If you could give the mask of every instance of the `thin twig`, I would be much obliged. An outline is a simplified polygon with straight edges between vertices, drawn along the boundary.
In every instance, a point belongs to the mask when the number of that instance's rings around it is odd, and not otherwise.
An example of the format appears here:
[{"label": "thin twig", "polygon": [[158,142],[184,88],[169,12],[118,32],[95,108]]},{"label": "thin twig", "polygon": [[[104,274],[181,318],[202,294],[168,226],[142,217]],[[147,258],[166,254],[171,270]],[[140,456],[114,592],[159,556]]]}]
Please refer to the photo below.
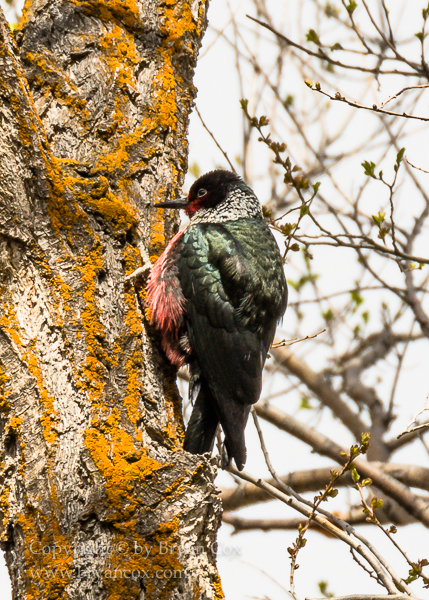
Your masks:
[{"label": "thin twig", "polygon": [[424,423],[406,431],[400,433],[397,437],[397,439],[399,439],[403,436],[420,430],[429,428],[429,421],[428,423]]},{"label": "thin twig", "polygon": [[[377,595],[369,594],[354,594],[354,595],[334,597],[331,597],[330,600],[409,600],[410,596],[402,594]],[[312,598],[308,598],[307,596],[306,600],[324,600],[326,599]]]},{"label": "thin twig", "polygon": [[349,100],[339,92],[337,92],[333,95],[321,89],[320,83],[316,82],[313,86],[312,82],[306,81],[307,86],[314,91],[316,91],[334,101],[339,101],[352,107],[370,111],[376,113],[398,117],[412,119],[429,122],[429,117],[418,116],[409,114],[404,112],[400,113],[398,112],[385,110],[375,104],[368,106],[352,100]]},{"label": "thin twig", "polygon": [[409,86],[402,89],[400,91],[393,95],[380,105],[380,108],[383,109],[385,105],[386,105],[391,101],[397,98],[401,95],[406,91],[413,89],[420,89],[429,88],[429,84],[422,84],[424,85]]},{"label": "thin twig", "polygon": [[418,170],[427,174],[429,174],[429,171],[423,169],[411,163],[407,157],[404,157],[405,161],[413,168]]},{"label": "thin twig", "polygon": [[272,32],[279,38],[285,41],[289,45],[303,51],[308,55],[318,58],[338,67],[368,73],[375,75],[386,75],[390,74],[407,76],[411,76],[415,77],[417,73],[414,71],[387,70],[383,71],[377,68],[368,68],[344,63],[334,60],[319,49],[319,52],[314,52],[294,42],[269,25],[247,14],[246,17]]},{"label": "thin twig", "polygon": [[398,440],[405,435],[418,431],[422,429],[425,429],[429,427],[429,422],[428,422],[412,427],[412,425],[416,423],[418,417],[424,412],[429,410],[428,404],[429,398],[429,393],[426,399],[425,404],[423,408],[416,414],[412,420],[406,427],[397,437]]},{"label": "thin twig", "polygon": [[[377,574],[387,591],[391,594],[396,594],[397,589],[390,577],[384,569],[386,567],[379,562],[379,558],[375,558],[372,547],[366,540],[366,543],[362,541],[362,536],[358,536],[359,542],[355,541],[352,536],[344,531],[323,515],[315,514],[312,519],[319,525],[352,548],[368,562]],[[297,501],[293,496],[289,496],[274,487],[244,471],[239,471],[230,465],[229,471],[238,477],[255,485],[266,491],[273,497],[280,500],[293,508],[308,518],[314,512],[309,507]],[[344,523],[348,531],[352,530],[355,535],[353,528]],[[334,521],[340,521],[332,515]],[[368,547],[371,546],[371,551]]]},{"label": "thin twig", "polygon": [[209,129],[205,123],[197,107],[195,105],[195,110],[203,126],[209,134],[215,143],[218,148],[221,152],[231,168],[231,169],[234,173],[238,173],[237,172],[234,166],[230,160],[226,152],[226,151],[223,150],[221,146],[218,142],[214,135]]},{"label": "thin twig", "polygon": [[308,335],[300,339],[294,338],[291,340],[287,340],[289,341],[284,340],[272,344],[271,348],[278,348],[288,346],[304,341],[315,338],[326,331],[326,328],[325,328],[313,335]]}]

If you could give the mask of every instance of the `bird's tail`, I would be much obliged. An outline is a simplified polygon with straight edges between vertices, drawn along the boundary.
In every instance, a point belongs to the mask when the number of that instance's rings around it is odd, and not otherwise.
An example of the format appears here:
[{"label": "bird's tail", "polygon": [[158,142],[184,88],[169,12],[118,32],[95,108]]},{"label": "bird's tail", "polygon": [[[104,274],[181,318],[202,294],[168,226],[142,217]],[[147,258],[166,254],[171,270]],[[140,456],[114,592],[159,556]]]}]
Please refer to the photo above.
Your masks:
[{"label": "bird's tail", "polygon": [[238,470],[242,470],[246,461],[246,450],[244,432],[251,406],[231,401],[227,406],[226,414],[221,414],[220,421],[225,435],[224,444],[222,455],[222,468],[226,469],[233,458]]},{"label": "bird's tail", "polygon": [[226,469],[233,458],[237,467],[241,472],[246,461],[246,450],[244,432],[250,410],[250,405],[241,403],[231,398],[220,406],[207,383],[201,373],[197,363],[192,363],[191,368],[191,375],[189,395],[194,407],[187,428],[183,447],[185,451],[195,454],[201,454],[211,451],[219,422],[222,427],[225,436],[222,453],[222,468]]},{"label": "bird's tail", "polygon": [[186,432],[183,446],[184,450],[193,454],[202,454],[206,452],[210,452],[212,448],[219,420],[217,415],[215,401],[209,388],[205,382],[200,380],[196,386],[197,396],[188,426]]}]

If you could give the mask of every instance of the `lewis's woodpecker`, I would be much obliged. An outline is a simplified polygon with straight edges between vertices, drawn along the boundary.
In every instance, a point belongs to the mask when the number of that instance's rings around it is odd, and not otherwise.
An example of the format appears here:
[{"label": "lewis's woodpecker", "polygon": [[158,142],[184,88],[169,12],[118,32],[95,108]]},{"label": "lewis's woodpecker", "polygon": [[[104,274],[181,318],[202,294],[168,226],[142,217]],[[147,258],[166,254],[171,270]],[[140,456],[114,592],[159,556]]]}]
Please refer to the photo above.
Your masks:
[{"label": "lewis's woodpecker", "polygon": [[190,397],[195,405],[185,435],[184,450],[196,454],[211,451],[218,424],[222,426],[225,438],[224,445],[223,468],[233,458],[239,470],[243,469],[246,457],[244,432],[251,405],[257,402],[261,392],[262,370],[275,333],[276,325],[284,314],[287,303],[287,287],[278,246],[262,216],[260,204],[250,187],[237,174],[224,170],[215,170],[200,177],[191,187],[187,198],[160,203],[156,207],[179,209],[183,208],[190,219],[189,224],[172,239],[152,269],[148,285],[148,304],[151,310],[151,321],[161,332],[163,349],[171,362],[178,367],[186,363],[190,369]]}]

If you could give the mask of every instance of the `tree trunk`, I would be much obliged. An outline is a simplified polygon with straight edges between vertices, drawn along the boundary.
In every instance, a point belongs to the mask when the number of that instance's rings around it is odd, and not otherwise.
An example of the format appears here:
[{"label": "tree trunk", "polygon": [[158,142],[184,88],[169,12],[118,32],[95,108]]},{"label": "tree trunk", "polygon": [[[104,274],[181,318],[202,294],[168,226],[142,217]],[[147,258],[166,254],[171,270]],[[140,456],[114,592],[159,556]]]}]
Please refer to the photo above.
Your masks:
[{"label": "tree trunk", "polygon": [[179,194],[187,161],[187,125],[195,93],[192,81],[197,53],[206,25],[206,0],[34,0],[27,3],[13,43],[9,28],[1,16],[0,55],[0,360],[2,482],[1,499],[1,539],[12,581],[13,599],[78,599],[209,598],[222,597],[213,549],[221,511],[213,483],[215,466],[181,451],[183,429],[180,398],[175,383],[175,374],[160,349],[158,336],[146,319],[144,280],[122,281],[141,264],[139,244],[145,246],[153,263],[177,227],[177,221],[152,208],[154,202]]}]

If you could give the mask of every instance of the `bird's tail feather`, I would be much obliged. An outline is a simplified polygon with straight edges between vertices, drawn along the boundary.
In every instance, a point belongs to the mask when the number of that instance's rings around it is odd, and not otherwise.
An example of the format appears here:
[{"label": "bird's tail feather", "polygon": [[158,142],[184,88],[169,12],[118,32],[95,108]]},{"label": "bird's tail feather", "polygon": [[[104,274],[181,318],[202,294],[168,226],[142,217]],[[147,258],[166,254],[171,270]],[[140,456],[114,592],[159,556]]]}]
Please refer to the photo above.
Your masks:
[{"label": "bird's tail feather", "polygon": [[195,454],[201,454],[211,451],[219,421],[217,414],[215,401],[207,384],[200,382],[198,393],[190,420],[187,428],[183,447],[185,451]]},{"label": "bird's tail feather", "polygon": [[183,447],[185,451],[195,454],[201,454],[211,451],[219,422],[220,422],[225,436],[222,454],[222,468],[226,470],[233,458],[238,469],[242,470],[246,461],[246,450],[244,432],[250,410],[250,405],[240,403],[231,398],[229,402],[224,402],[220,407],[207,383],[201,375],[198,365],[194,364],[191,370],[191,377],[189,395],[194,407],[187,428]]},{"label": "bird's tail feather", "polygon": [[221,416],[220,420],[225,435],[223,452],[222,453],[222,468],[225,469],[229,466],[231,459],[234,459],[238,470],[242,470],[246,461],[246,450],[244,432],[250,410],[250,405],[244,405],[231,401],[228,405],[228,414]]}]

